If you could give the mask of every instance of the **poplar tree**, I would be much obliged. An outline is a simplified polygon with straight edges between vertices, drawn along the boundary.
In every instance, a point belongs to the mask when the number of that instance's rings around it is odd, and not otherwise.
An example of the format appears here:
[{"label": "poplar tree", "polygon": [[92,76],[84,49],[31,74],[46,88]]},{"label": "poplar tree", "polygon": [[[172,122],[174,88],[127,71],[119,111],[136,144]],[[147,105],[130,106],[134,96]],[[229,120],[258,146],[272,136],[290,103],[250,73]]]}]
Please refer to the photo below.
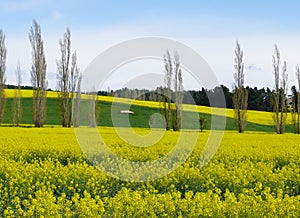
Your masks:
[{"label": "poplar tree", "polygon": [[234,111],[237,127],[238,132],[241,133],[243,132],[246,126],[247,120],[248,94],[248,90],[244,87],[244,78],[245,74],[244,73],[243,52],[240,45],[238,41],[236,41],[235,58],[235,62],[234,69],[235,67],[234,80],[233,99]]},{"label": "poplar tree", "polygon": [[33,120],[35,127],[43,127],[45,122],[46,108],[46,90],[47,86],[46,73],[47,64],[46,63],[44,51],[44,44],[41,33],[41,28],[35,19],[33,25],[30,29],[29,35],[29,39],[31,44],[32,50],[32,58],[31,77],[31,81],[33,88]]},{"label": "poplar tree", "polygon": [[171,128],[172,110],[171,100],[172,96],[172,92],[171,88],[173,71],[173,67],[172,58],[170,54],[169,50],[167,50],[163,57],[164,65],[164,71],[165,75],[164,79],[165,87],[163,91],[165,93],[161,93],[163,94],[162,102],[163,100],[163,111],[166,123],[166,130],[168,130]]},{"label": "poplar tree", "polygon": [[273,113],[273,118],[277,134],[283,134],[285,127],[287,116],[287,105],[286,101],[287,85],[288,76],[287,71],[287,65],[285,60],[282,65],[281,63],[280,52],[276,44],[275,45],[275,51],[273,57],[273,70],[275,85],[273,93],[273,102],[272,100],[273,109],[274,115]]},{"label": "poplar tree", "polygon": [[58,75],[57,73],[59,91],[58,98],[60,103],[61,115],[62,127],[71,127],[73,121],[72,118],[72,113],[74,105],[74,101],[72,100],[75,96],[76,88],[78,84],[79,76],[80,71],[77,65],[77,56],[76,52],[71,53],[71,33],[68,27],[62,39],[59,41],[61,56],[57,63]]},{"label": "poplar tree", "polygon": [[181,129],[182,115],[182,111],[183,91],[183,85],[182,72],[180,64],[179,56],[178,52],[175,52],[174,55],[174,83],[175,101],[175,105],[174,122],[173,129],[174,131],[178,131]]},{"label": "poplar tree", "polygon": [[4,118],[5,102],[6,102],[4,90],[5,86],[6,78],[5,74],[6,70],[6,59],[7,51],[5,43],[5,36],[2,30],[0,30],[0,124],[2,123]]},{"label": "poplar tree", "polygon": [[15,92],[15,95],[13,104],[12,121],[13,125],[18,127],[19,126],[20,126],[22,118],[22,108],[21,83],[22,83],[21,72],[20,62],[18,62],[17,67],[16,73],[17,85]]}]

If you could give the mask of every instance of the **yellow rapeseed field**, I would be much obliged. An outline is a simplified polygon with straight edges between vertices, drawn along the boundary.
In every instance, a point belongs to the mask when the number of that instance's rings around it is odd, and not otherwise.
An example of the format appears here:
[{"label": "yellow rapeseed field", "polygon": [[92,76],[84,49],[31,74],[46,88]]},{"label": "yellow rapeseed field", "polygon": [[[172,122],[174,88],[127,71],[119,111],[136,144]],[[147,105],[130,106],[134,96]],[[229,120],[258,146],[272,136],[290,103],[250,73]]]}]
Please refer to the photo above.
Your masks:
[{"label": "yellow rapeseed field", "polygon": [[[0,217],[7,217],[163,217],[257,217],[300,217],[300,135],[286,134],[282,135],[248,132],[241,134],[234,132],[226,131],[220,147],[212,160],[202,167],[203,159],[202,152],[210,133],[209,131],[199,133],[194,149],[186,161],[168,175],[152,181],[138,182],[122,181],[110,176],[94,167],[82,152],[78,143],[73,129],[56,127],[52,128],[18,128],[0,127]],[[146,148],[133,146],[122,139],[117,133],[118,129],[106,127],[97,128],[106,145],[114,154],[125,159],[141,163],[161,158],[173,150],[174,145],[181,133],[169,131],[152,146]],[[117,166],[114,158],[106,157],[106,165],[112,170],[122,171],[125,176],[127,172]],[[135,133],[142,136],[148,136],[150,129],[134,129]],[[179,156],[173,159],[174,163],[180,161]],[[186,132],[192,136],[195,132]],[[187,147],[191,141],[186,140]]]},{"label": "yellow rapeseed field", "polygon": [[[21,96],[24,98],[32,98],[33,94],[33,91],[31,90],[21,90]],[[16,93],[16,90],[12,89],[5,89],[5,94],[7,98],[14,98]],[[58,94],[58,92],[52,91],[47,91],[47,97],[50,98],[57,98]]]}]

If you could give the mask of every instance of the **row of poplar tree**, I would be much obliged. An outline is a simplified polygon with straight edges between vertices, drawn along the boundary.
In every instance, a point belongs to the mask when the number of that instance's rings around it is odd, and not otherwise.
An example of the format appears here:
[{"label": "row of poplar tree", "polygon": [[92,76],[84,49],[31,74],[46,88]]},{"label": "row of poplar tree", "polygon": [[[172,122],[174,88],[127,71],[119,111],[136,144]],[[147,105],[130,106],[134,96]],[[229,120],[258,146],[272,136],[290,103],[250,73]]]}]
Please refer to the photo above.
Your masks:
[{"label": "row of poplar tree", "polygon": [[[274,53],[272,57],[272,63],[274,78],[274,89],[272,92],[271,102],[273,109],[273,118],[276,131],[278,134],[282,134],[284,132],[288,113],[289,112],[288,108],[287,97],[288,86],[287,61],[281,61],[280,52],[276,43]],[[247,121],[248,95],[248,89],[245,88],[244,83],[244,71],[243,52],[240,45],[238,41],[236,42],[235,57],[235,62],[234,69],[235,67],[234,80],[235,80],[233,94],[233,102],[238,132],[242,133],[245,129]],[[297,64],[295,71],[298,84],[298,89],[294,86],[292,87],[293,97],[291,110],[294,133],[300,134],[300,69]]]},{"label": "row of poplar tree", "polygon": [[[178,53],[174,52],[174,57],[171,56],[168,49],[163,57],[165,68],[164,70],[165,74],[164,82],[166,87],[159,87],[153,92],[147,92],[147,90],[130,90],[127,88],[120,90],[119,94],[123,94],[129,96],[130,91],[136,98],[140,98],[145,101],[147,93],[149,99],[151,98],[162,103],[162,110],[166,123],[166,129],[168,130],[172,128],[176,131],[180,130],[181,126],[182,108],[182,103],[186,93],[183,89],[182,73]],[[287,80],[288,82],[287,65],[286,61],[281,62],[280,51],[275,43],[275,50],[272,59],[272,63],[274,78],[274,90],[270,91],[270,106],[273,111],[273,118],[276,132],[280,134],[284,133],[288,113],[290,112],[292,117],[292,122],[294,133],[300,134],[300,70],[299,66],[296,66],[296,76],[298,84],[298,90],[295,85],[291,88],[292,94],[292,104],[289,108],[287,92],[288,90]],[[232,99],[232,103],[235,116],[237,129],[239,133],[244,132],[247,122],[247,115],[249,91],[256,90],[245,87],[244,82],[245,75],[244,70],[243,52],[239,43],[237,40],[236,45],[234,63],[234,86],[232,96],[228,97],[226,94],[230,91],[223,86],[217,87],[214,90],[210,90],[214,94],[223,93],[226,101]],[[186,95],[194,97],[195,92],[191,91]],[[118,94],[118,90],[116,93],[112,92],[106,92],[113,95]],[[207,95],[214,96],[208,93],[208,90],[205,90],[207,99]],[[189,101],[187,97],[184,101]]]},{"label": "row of poplar tree", "polygon": [[[71,53],[71,34],[68,28],[67,29],[63,36],[59,41],[60,51],[60,57],[57,61],[57,73],[59,91],[59,95],[61,110],[62,127],[70,127],[73,123],[76,127],[78,124],[79,105],[80,97],[80,85],[82,76],[81,75],[79,67],[77,65],[77,56],[76,52]],[[43,127],[45,122],[46,108],[46,97],[47,85],[46,74],[47,66],[44,49],[44,42],[42,38],[41,28],[35,19],[28,35],[32,50],[32,62],[30,74],[33,91],[33,122],[35,127]],[[6,60],[7,50],[5,44],[5,36],[2,30],[0,30],[0,123],[2,123],[4,117],[5,101],[5,95],[4,91],[6,79],[5,75],[6,67]],[[20,126],[22,114],[21,99],[21,73],[20,64],[19,62],[16,70],[17,82],[17,90],[13,105],[13,122],[16,126]]]},{"label": "row of poplar tree", "polygon": [[[168,50],[167,51],[163,58],[165,66],[165,86],[162,90],[162,97],[158,100],[163,103],[163,112],[166,123],[166,129],[169,130],[173,125],[173,130],[177,131],[180,130],[181,123],[182,105],[184,94],[182,83],[182,73],[180,65],[179,56],[177,52],[174,53],[174,58],[172,58]],[[287,65],[286,61],[281,62],[280,51],[275,43],[275,50],[272,59],[272,63],[274,78],[274,89],[271,95],[271,103],[273,111],[273,118],[276,132],[280,134],[284,133],[286,124],[287,116],[289,111],[287,99],[288,83]],[[239,43],[237,40],[235,50],[234,67],[235,71],[233,75],[234,77],[234,84],[232,100],[238,133],[244,132],[247,122],[247,114],[248,104],[249,88],[245,88],[244,81],[245,76],[244,69],[243,52]],[[294,86],[292,87],[293,97],[291,111],[294,133],[300,134],[300,70],[299,66],[296,66],[296,76],[298,84],[298,89]],[[172,97],[172,82],[173,80],[174,100]],[[201,125],[201,118],[200,120],[199,119]]]},{"label": "row of poplar tree", "polygon": [[[59,42],[60,50],[60,58],[57,62],[57,73],[59,93],[58,99],[60,100],[62,127],[79,126],[79,116],[80,98],[81,92],[80,87],[82,76],[77,65],[77,57],[76,52],[71,53],[71,34],[68,28]],[[40,26],[35,19],[29,33],[29,39],[32,50],[32,64],[30,73],[33,92],[33,121],[35,127],[43,127],[45,122],[46,108],[46,94],[47,88],[46,71],[47,67],[44,50],[44,43],[42,37]],[[161,94],[160,100],[163,104],[162,111],[166,121],[166,130],[173,128],[174,131],[179,131],[181,127],[181,120],[183,92],[182,77],[182,73],[179,60],[179,56],[176,51],[173,58],[168,50],[163,57],[165,66],[165,82],[166,86]],[[5,95],[4,90],[5,86],[6,56],[5,36],[0,29],[0,123],[2,123],[4,117],[5,99]],[[21,97],[21,71],[19,62],[16,70],[17,80],[17,92],[14,99],[13,122],[15,126],[20,126],[22,116]],[[95,121],[92,121],[95,116],[91,116],[90,126],[95,126]],[[174,89],[175,96],[172,100],[172,89]],[[95,106],[95,98],[90,103]],[[95,112],[92,108],[90,112]]]}]

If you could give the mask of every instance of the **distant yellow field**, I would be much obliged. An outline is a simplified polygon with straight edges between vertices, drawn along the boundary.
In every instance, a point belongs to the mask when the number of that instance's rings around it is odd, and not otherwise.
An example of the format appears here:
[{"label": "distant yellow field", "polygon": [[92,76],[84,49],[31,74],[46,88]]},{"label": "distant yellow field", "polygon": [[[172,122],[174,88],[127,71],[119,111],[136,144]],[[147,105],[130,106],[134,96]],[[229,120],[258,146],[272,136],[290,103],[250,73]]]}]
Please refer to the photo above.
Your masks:
[{"label": "distant yellow field", "polygon": [[[14,98],[16,95],[16,90],[12,89],[5,89],[5,94],[7,98]],[[21,96],[24,98],[31,98],[33,95],[33,91],[31,90],[21,90]],[[52,91],[47,91],[47,98],[56,98],[58,96],[58,92]]]},{"label": "distant yellow field", "polygon": [[[111,102],[115,102],[135,105],[140,106],[156,108],[159,108],[160,106],[159,102],[147,101],[137,100],[122,98],[107,96],[98,96],[97,99],[102,101]],[[219,109],[212,111],[212,107],[203,106],[183,105],[183,111],[195,111],[195,107],[198,112],[202,113],[211,114],[211,113],[220,115],[224,115],[231,118],[234,118],[234,110],[226,108],[224,112],[223,109]],[[249,122],[257,123],[265,125],[273,125],[272,113],[268,112],[248,110],[247,114]],[[21,90],[21,94],[23,98],[28,98],[32,97],[32,90]],[[5,92],[7,98],[13,98],[15,95],[15,90],[11,89],[6,89]],[[55,98],[58,96],[58,92],[52,91],[47,91],[47,98]],[[288,115],[287,123],[290,124],[291,122],[291,117],[289,113]],[[87,98],[87,96],[83,94],[83,98]]]}]

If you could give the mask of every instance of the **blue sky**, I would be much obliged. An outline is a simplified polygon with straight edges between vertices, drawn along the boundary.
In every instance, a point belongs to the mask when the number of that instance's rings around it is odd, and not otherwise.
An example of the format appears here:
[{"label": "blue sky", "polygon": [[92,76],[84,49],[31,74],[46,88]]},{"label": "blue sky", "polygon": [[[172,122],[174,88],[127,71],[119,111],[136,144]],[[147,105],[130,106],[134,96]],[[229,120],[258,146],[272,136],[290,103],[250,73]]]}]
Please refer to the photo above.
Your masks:
[{"label": "blue sky", "polygon": [[[290,85],[295,84],[295,66],[300,63],[300,1],[271,1],[267,0],[263,1],[254,0],[250,1],[223,1],[219,0],[207,1],[161,1],[157,0],[141,1],[78,1],[23,0],[17,1],[0,1],[0,28],[5,32],[8,52],[7,63],[7,80],[10,84],[15,82],[14,70],[19,59],[23,70],[23,80],[25,84],[30,84],[30,46],[28,38],[28,32],[34,18],[41,26],[45,45],[46,57],[48,65],[48,78],[50,87],[55,88],[56,61],[59,57],[58,41],[64,33],[66,27],[70,27],[72,34],[72,48],[77,51],[79,66],[83,71],[96,55],[102,51],[117,43],[134,38],[148,36],[154,36],[165,37],[177,40],[191,47],[199,53],[211,66],[220,82],[228,87],[232,87],[234,69],[233,64],[235,40],[239,39],[245,54],[245,61],[246,85],[262,87],[273,87],[272,64],[271,60],[275,43],[277,43],[282,53],[282,58],[287,60]],[[140,71],[145,68],[141,65],[132,65],[120,70],[119,74],[128,71]],[[146,68],[152,71],[162,71],[161,63],[152,64]],[[115,79],[106,84],[116,88],[122,84]],[[193,84],[192,81],[185,81],[187,88],[197,88],[197,84]],[[190,80],[187,75],[186,80]]]}]

